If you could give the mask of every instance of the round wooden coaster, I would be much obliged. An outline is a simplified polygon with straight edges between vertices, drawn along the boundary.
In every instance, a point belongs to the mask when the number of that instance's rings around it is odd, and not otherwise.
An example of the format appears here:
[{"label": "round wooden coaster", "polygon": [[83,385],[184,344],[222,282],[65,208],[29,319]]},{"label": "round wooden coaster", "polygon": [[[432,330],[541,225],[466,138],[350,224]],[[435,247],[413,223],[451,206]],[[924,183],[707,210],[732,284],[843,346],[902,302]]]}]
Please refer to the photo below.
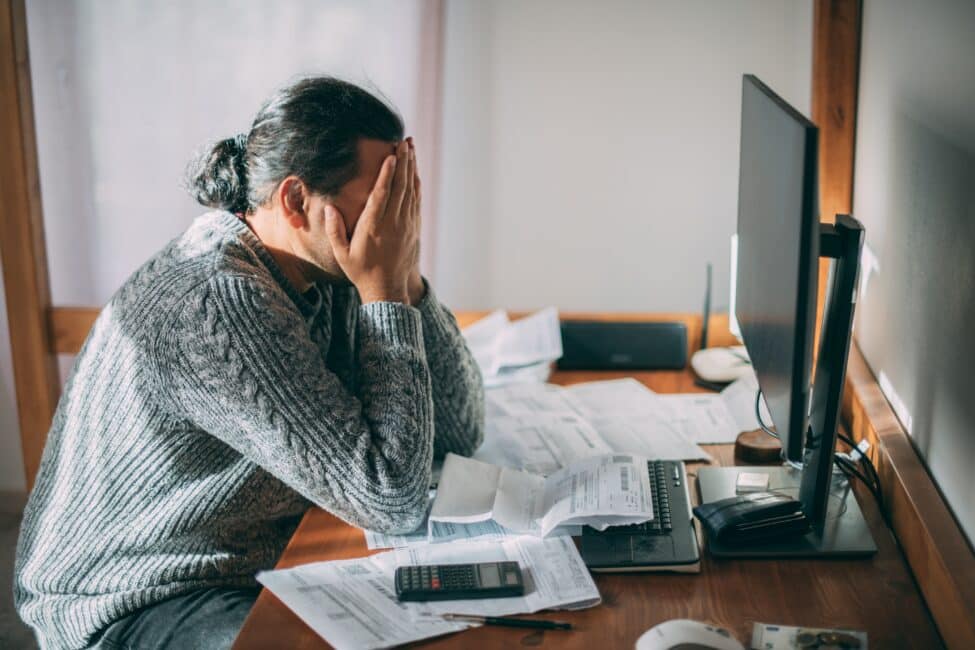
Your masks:
[{"label": "round wooden coaster", "polygon": [[781,446],[779,440],[761,430],[756,430],[742,433],[737,438],[735,444],[735,457],[741,461],[752,464],[775,463],[781,461]]}]

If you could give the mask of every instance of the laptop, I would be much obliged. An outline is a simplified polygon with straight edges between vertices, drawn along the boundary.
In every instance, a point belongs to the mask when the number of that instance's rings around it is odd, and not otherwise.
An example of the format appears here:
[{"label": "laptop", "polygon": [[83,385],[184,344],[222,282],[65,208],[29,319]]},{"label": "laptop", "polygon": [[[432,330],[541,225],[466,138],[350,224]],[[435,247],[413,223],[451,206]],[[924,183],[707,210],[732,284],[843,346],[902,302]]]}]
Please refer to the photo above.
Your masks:
[{"label": "laptop", "polygon": [[640,524],[610,527],[603,531],[584,526],[579,550],[587,566],[594,572],[637,572],[658,571],[696,573],[700,572],[700,551],[691,509],[684,462],[655,460],[647,462],[652,488],[654,519]]}]

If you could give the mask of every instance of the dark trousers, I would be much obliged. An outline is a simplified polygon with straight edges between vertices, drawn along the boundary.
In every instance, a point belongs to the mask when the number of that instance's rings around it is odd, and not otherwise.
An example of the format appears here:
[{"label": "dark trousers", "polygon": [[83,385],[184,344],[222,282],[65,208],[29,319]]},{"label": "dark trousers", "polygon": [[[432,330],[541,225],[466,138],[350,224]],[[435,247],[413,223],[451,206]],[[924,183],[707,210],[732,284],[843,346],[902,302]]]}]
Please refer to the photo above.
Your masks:
[{"label": "dark trousers", "polygon": [[138,611],[111,624],[102,634],[92,648],[108,650],[215,650],[230,649],[259,592],[258,588],[245,589],[235,588],[212,588],[196,591],[170,599]]}]

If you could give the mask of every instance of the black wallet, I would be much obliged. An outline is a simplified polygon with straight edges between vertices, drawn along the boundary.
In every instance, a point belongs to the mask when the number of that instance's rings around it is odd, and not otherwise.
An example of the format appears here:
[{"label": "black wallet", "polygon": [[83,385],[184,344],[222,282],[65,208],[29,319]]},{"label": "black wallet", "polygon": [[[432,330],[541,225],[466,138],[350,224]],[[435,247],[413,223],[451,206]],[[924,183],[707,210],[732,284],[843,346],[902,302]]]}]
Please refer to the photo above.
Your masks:
[{"label": "black wallet", "polygon": [[756,492],[732,497],[700,505],[693,509],[693,513],[699,520],[710,538],[729,544],[738,544],[782,537],[803,535],[810,530],[810,525],[800,506],[799,502],[788,496],[767,492]]}]

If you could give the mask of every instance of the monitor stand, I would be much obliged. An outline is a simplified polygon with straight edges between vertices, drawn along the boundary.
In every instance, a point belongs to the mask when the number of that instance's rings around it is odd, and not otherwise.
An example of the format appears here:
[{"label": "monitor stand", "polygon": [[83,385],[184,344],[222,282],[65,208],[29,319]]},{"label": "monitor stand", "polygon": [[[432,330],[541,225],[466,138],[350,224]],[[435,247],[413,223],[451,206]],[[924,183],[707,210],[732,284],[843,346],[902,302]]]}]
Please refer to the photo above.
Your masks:
[{"label": "monitor stand", "polygon": [[[846,477],[840,474],[833,474],[832,478],[826,515],[823,524],[804,536],[763,543],[751,543],[740,546],[724,544],[708,538],[708,549],[712,556],[720,558],[841,557],[863,557],[873,555],[877,550],[862,512]],[[701,468],[697,473],[697,483],[702,504],[735,496],[737,478],[740,471],[769,474],[769,491],[798,498],[802,471],[788,467],[728,467],[724,468]]]}]

